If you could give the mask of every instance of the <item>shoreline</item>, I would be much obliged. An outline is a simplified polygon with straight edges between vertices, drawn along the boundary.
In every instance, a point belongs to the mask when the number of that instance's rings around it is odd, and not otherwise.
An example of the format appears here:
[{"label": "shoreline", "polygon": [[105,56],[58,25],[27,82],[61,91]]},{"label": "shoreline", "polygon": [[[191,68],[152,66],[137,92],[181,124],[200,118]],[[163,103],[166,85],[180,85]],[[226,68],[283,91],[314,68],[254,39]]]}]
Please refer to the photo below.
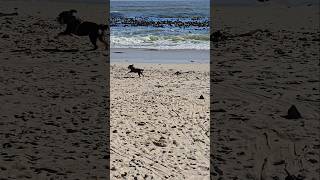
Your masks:
[{"label": "shoreline", "polygon": [[136,63],[159,64],[210,64],[210,50],[206,50],[184,49],[164,49],[166,50],[158,49],[133,48],[110,48],[110,63]]}]

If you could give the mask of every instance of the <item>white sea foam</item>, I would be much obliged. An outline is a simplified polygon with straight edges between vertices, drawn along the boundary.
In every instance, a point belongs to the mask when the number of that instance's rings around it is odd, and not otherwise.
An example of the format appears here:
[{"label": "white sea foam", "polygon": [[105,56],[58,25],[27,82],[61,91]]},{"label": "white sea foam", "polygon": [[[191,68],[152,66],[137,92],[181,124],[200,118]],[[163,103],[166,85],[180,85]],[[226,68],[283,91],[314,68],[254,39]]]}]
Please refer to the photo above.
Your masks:
[{"label": "white sea foam", "polygon": [[146,36],[134,36],[128,37],[120,36],[112,36],[110,37],[111,45],[112,48],[138,48],[159,49],[193,49],[206,50],[210,49],[209,37],[208,37],[204,35],[191,35],[169,36],[158,36],[148,35]]},{"label": "white sea foam", "polygon": [[209,49],[209,26],[208,28],[209,10],[208,2],[200,1],[196,3],[192,2],[172,1],[164,3],[161,1],[132,1],[127,2],[111,2],[111,17],[114,17],[111,22],[111,32],[110,39],[112,48],[136,48],[159,49],[185,49],[208,50]]}]

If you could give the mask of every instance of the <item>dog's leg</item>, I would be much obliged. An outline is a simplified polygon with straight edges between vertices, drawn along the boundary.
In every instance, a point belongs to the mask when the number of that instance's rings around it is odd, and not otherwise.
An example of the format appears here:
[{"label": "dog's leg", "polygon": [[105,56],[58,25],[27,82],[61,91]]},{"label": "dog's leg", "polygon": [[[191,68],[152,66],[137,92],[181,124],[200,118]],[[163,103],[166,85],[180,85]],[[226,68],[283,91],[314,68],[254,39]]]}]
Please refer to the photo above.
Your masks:
[{"label": "dog's leg", "polygon": [[97,40],[98,36],[96,33],[91,33],[93,34],[89,34],[89,36],[90,40],[94,47],[92,50],[96,50],[98,48],[97,44]]},{"label": "dog's leg", "polygon": [[128,71],[130,72],[127,72],[127,76],[129,73],[132,73],[132,71]]}]

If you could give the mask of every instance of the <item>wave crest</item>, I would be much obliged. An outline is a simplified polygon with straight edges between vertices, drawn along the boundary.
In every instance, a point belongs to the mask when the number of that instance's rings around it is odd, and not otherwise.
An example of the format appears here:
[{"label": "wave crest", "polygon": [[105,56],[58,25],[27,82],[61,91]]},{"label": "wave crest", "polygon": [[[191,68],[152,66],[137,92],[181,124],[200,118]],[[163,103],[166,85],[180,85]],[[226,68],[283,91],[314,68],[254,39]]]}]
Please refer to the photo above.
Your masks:
[{"label": "wave crest", "polygon": [[133,36],[129,37],[121,36],[112,36],[110,37],[111,45],[113,48],[139,48],[162,49],[210,49],[210,46],[209,35],[204,35],[193,34],[189,35],[180,35],[158,36],[153,35],[139,36]]}]

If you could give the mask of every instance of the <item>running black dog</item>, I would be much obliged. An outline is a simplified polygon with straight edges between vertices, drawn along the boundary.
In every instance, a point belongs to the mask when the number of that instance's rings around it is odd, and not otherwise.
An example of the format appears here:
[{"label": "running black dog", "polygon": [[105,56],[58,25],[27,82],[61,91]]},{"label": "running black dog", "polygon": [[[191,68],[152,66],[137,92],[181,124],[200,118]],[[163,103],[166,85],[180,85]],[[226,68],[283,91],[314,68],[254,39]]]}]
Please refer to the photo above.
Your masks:
[{"label": "running black dog", "polygon": [[94,47],[92,50],[96,50],[98,48],[97,43],[97,39],[98,39],[105,45],[105,49],[107,49],[108,48],[107,43],[104,38],[105,36],[105,31],[108,30],[108,26],[106,25],[101,24],[99,25],[95,23],[85,21],[83,22],[75,16],[73,15],[78,11],[72,9],[72,10],[68,11],[64,11],[59,14],[57,18],[57,21],[62,25],[66,24],[67,26],[64,32],[59,33],[57,37],[61,36],[62,35],[70,35],[85,36],[89,36],[90,40]]},{"label": "running black dog", "polygon": [[142,75],[144,76],[143,73],[144,70],[142,69],[136,68],[132,65],[134,64],[130,65],[129,64],[128,69],[129,69],[131,70],[127,73],[138,73],[139,77]]}]

